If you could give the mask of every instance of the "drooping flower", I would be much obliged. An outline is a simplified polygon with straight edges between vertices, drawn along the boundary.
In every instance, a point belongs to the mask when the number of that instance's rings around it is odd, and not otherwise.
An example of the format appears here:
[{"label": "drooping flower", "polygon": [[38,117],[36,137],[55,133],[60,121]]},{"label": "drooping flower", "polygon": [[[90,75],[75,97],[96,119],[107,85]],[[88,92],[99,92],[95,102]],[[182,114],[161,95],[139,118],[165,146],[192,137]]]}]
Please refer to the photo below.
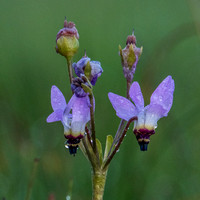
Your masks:
[{"label": "drooping flower", "polygon": [[140,57],[142,53],[143,47],[139,48],[136,45],[136,38],[134,34],[133,32],[133,34],[128,36],[127,38],[126,45],[126,46],[123,50],[120,45],[119,48],[119,52],[121,59],[121,61],[123,69],[123,73],[126,79],[130,82],[131,82],[135,73],[136,68],[139,58]]},{"label": "drooping flower", "polygon": [[67,20],[65,20],[64,23],[64,28],[63,28],[57,33],[56,40],[56,52],[64,56],[69,60],[71,59],[78,50],[79,46],[79,40],[78,42],[79,36],[79,35],[74,23],[72,22],[67,22]]},{"label": "drooping flower", "polygon": [[70,154],[76,154],[76,152],[78,145],[83,137],[85,132],[85,127],[86,123],[90,120],[90,108],[89,97],[87,96],[80,98],[76,97],[76,95],[73,95],[67,104],[64,97],[62,93],[56,86],[52,86],[51,91],[51,104],[54,111],[54,112],[49,115],[47,119],[48,124],[49,123],[59,121],[61,121],[64,127],[64,135],[67,140],[66,145],[69,149]]},{"label": "drooping flower", "polygon": [[132,100],[134,104],[127,99],[118,95],[111,93],[108,94],[110,100],[114,109],[116,110],[116,114],[118,117],[127,121],[136,115],[138,118],[134,124],[134,129],[133,131],[136,136],[138,142],[142,151],[147,151],[147,146],[150,141],[150,136],[154,134],[157,126],[157,121],[161,118],[167,116],[171,108],[173,101],[173,95],[175,86],[174,85],[174,81],[171,76],[167,76],[160,84],[153,93],[150,99],[150,104],[144,107],[144,101],[142,93],[138,82],[133,82],[130,89],[129,93]]},{"label": "drooping flower", "polygon": [[85,75],[90,81],[93,86],[94,86],[96,82],[98,77],[100,77],[103,71],[102,66],[101,68],[101,63],[97,61],[91,61],[91,59],[89,57],[85,56],[84,57],[80,59],[77,63],[73,63],[73,67],[77,76],[80,77],[82,76],[80,75]]}]

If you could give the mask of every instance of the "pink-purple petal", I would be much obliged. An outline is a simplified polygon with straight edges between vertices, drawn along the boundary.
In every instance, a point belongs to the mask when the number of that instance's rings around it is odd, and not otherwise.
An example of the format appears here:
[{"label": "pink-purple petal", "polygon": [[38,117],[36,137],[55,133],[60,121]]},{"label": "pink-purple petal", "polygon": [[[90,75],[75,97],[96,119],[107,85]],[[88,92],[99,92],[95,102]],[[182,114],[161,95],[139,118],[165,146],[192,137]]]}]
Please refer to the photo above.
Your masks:
[{"label": "pink-purple petal", "polygon": [[90,108],[88,104],[88,98],[89,98],[88,96],[80,98],[79,98],[75,96],[75,97],[72,109],[72,123],[76,122],[79,121],[77,122],[87,123],[90,119]]},{"label": "pink-purple petal", "polygon": [[139,110],[143,109],[144,107],[144,101],[140,86],[138,82],[133,82],[130,88],[129,93],[130,96],[132,100],[138,109]]},{"label": "pink-purple petal", "polygon": [[135,106],[127,99],[123,97],[110,92],[109,94],[108,92],[108,96],[111,103],[116,112],[116,114],[118,117],[127,121],[131,118],[137,115],[137,112]]},{"label": "pink-purple petal", "polygon": [[150,100],[150,105],[152,105],[156,104],[162,106],[162,115],[166,117],[171,108],[173,101],[173,95],[175,86],[174,85],[174,81],[171,76],[167,76],[160,84],[153,93]]},{"label": "pink-purple petal", "polygon": [[58,121],[62,121],[63,115],[63,110],[61,109],[59,109],[55,111],[49,115],[46,121],[47,121],[47,123],[55,122]]},{"label": "pink-purple petal", "polygon": [[65,109],[67,105],[64,97],[61,91],[54,85],[53,85],[51,89],[51,104],[54,111],[59,110],[57,109],[62,109],[64,112],[64,108]]},{"label": "pink-purple petal", "polygon": [[155,104],[151,104],[145,107],[146,111],[145,124],[146,127],[153,127],[155,129],[157,125],[157,121],[161,118],[165,116],[164,113],[167,111],[161,106],[163,105]]}]

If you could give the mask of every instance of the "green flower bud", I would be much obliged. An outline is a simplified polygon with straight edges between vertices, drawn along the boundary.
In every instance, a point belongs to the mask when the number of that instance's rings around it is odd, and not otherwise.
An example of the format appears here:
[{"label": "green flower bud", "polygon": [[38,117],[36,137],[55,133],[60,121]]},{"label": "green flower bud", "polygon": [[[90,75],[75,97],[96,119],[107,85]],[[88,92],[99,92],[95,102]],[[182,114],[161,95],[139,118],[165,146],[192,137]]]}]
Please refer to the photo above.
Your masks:
[{"label": "green flower bud", "polygon": [[64,23],[64,28],[59,31],[56,38],[56,52],[67,58],[67,60],[71,60],[72,58],[78,50],[79,46],[79,40],[78,42],[79,36],[79,35],[74,23],[72,22],[67,22],[67,20],[65,20]]}]

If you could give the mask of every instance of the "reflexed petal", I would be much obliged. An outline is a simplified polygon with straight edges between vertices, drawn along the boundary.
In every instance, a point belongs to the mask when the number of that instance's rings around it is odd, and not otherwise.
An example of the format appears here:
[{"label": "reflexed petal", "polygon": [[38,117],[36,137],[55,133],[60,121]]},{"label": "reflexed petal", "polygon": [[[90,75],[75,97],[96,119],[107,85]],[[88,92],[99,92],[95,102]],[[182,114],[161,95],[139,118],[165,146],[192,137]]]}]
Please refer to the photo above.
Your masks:
[{"label": "reflexed petal", "polygon": [[129,93],[130,96],[137,108],[140,110],[144,108],[144,101],[142,93],[139,85],[138,82],[133,82],[130,88]]},{"label": "reflexed petal", "polygon": [[174,87],[174,81],[170,75],[163,80],[153,93],[150,100],[150,105],[157,104],[161,106],[162,106],[162,114],[163,116],[167,116],[168,113],[171,108],[173,101],[173,97]]},{"label": "reflexed petal", "polygon": [[157,125],[157,121],[161,118],[165,116],[162,114],[166,112],[166,110],[161,106],[163,105],[155,104],[151,104],[146,107],[144,108],[146,108],[146,112],[145,127],[149,129],[149,130],[154,129],[155,129]]},{"label": "reflexed petal", "polygon": [[55,111],[49,115],[46,121],[47,121],[47,123],[55,122],[58,121],[62,121],[63,114],[63,110],[61,109]]},{"label": "reflexed petal", "polygon": [[74,94],[69,101],[67,106],[66,107],[64,111],[64,115],[69,115],[70,111],[72,108],[77,99],[76,95]]},{"label": "reflexed petal", "polygon": [[[88,98],[89,98],[88,96],[80,98],[79,98],[75,96],[75,100],[72,108],[72,124],[74,124],[74,122],[79,122],[85,125],[85,123],[87,123],[90,119],[90,108],[88,104]],[[80,123],[79,126],[81,127]]]},{"label": "reflexed petal", "polygon": [[57,109],[62,109],[64,112],[64,110],[67,105],[64,97],[61,91],[54,85],[53,85],[51,89],[51,104],[54,111],[59,110]]},{"label": "reflexed petal", "polygon": [[131,118],[137,115],[137,112],[135,106],[127,99],[121,96],[117,95],[113,93],[108,93],[108,96],[111,103],[116,112],[116,114],[118,117],[123,119],[127,121]]}]

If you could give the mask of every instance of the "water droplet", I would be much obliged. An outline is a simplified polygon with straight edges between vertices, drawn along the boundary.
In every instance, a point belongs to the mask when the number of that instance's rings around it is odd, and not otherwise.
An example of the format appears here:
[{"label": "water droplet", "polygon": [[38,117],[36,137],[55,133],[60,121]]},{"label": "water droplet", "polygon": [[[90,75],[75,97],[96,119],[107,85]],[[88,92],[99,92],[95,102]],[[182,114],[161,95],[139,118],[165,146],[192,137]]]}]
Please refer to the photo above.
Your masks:
[{"label": "water droplet", "polygon": [[66,197],[66,200],[71,200],[71,198],[68,194]]},{"label": "water droplet", "polygon": [[119,149],[115,152],[119,152],[121,150]]},{"label": "water droplet", "polygon": [[163,99],[163,97],[161,96],[159,96],[159,101],[162,101]]},{"label": "water droplet", "polygon": [[67,148],[69,148],[67,144],[65,144],[65,148],[69,149]]}]

